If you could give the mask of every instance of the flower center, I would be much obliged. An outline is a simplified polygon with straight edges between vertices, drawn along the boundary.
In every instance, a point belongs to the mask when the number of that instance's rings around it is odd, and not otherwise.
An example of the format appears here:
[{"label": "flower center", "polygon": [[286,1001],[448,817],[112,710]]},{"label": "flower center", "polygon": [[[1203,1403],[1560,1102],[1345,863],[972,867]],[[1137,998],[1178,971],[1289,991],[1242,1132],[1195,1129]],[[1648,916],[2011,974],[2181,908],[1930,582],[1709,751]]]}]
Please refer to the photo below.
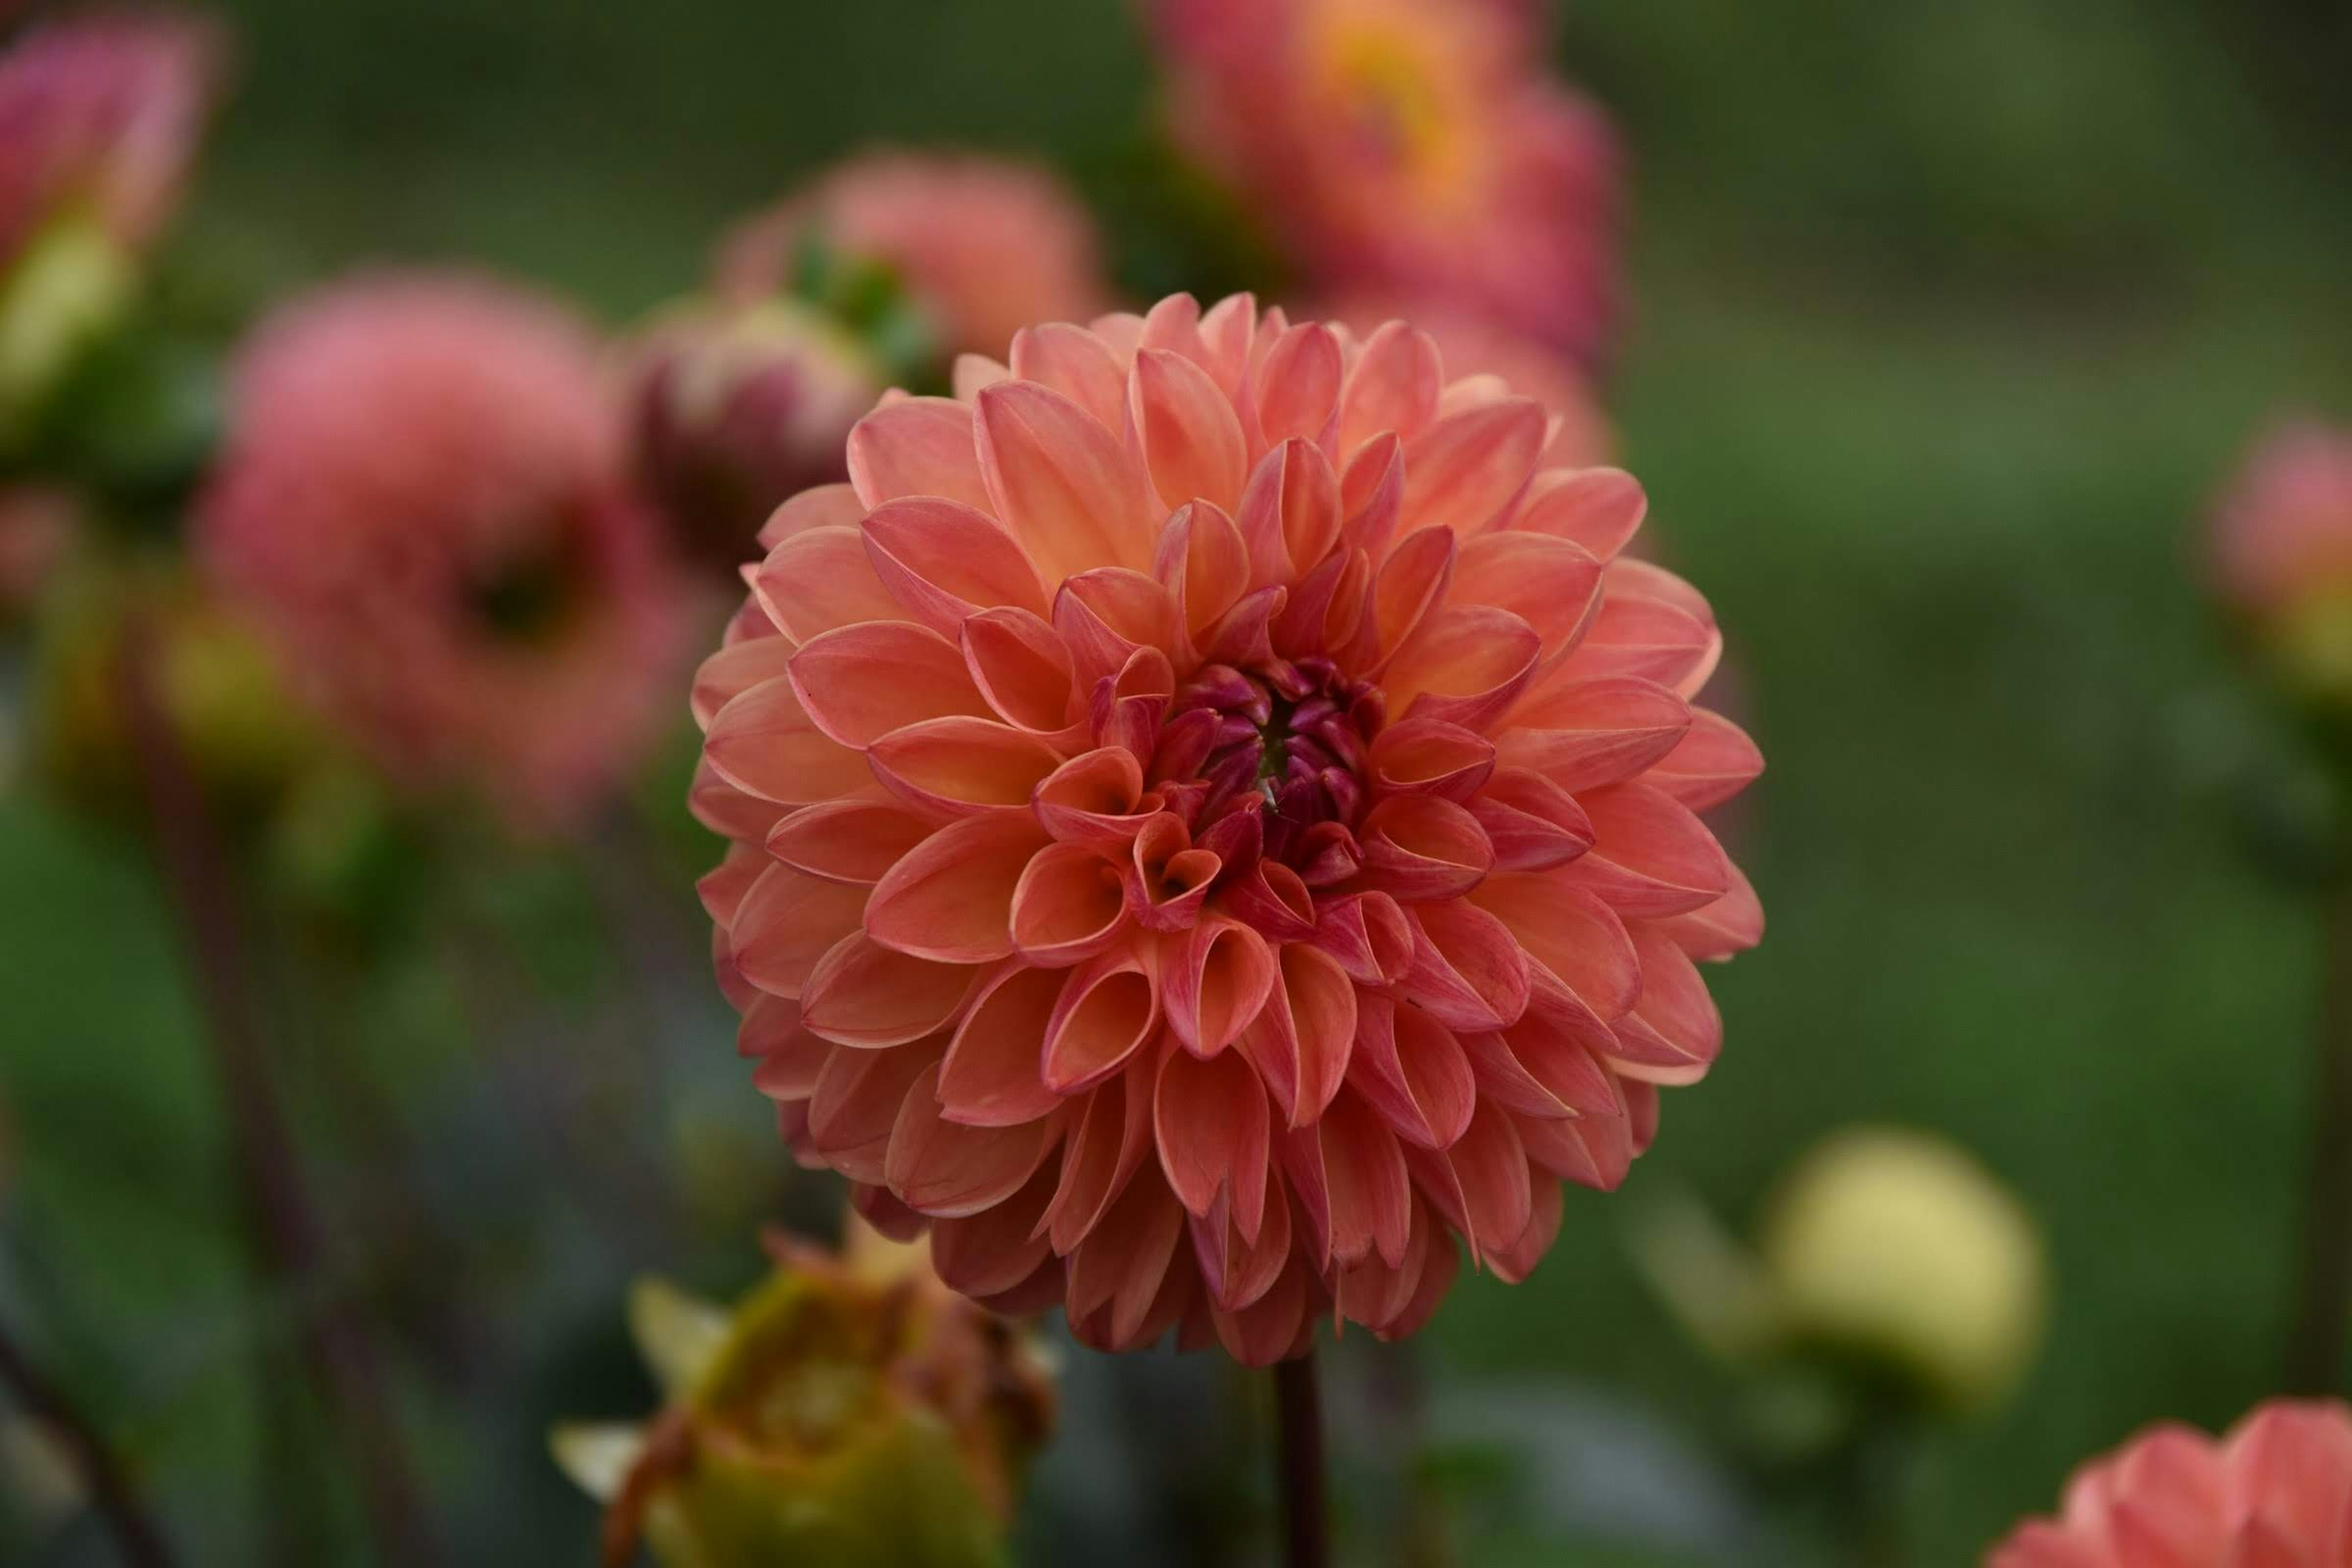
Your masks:
[{"label": "flower center", "polygon": [[1364,804],[1363,771],[1370,743],[1385,720],[1384,700],[1372,683],[1348,678],[1328,658],[1276,662],[1246,671],[1228,665],[1205,665],[1176,694],[1171,716],[1202,710],[1215,716],[1215,730],[1199,775],[1207,791],[1198,815],[1202,824],[1254,805],[1264,816],[1265,855],[1291,863],[1311,848],[1310,830],[1326,822],[1351,829]]}]

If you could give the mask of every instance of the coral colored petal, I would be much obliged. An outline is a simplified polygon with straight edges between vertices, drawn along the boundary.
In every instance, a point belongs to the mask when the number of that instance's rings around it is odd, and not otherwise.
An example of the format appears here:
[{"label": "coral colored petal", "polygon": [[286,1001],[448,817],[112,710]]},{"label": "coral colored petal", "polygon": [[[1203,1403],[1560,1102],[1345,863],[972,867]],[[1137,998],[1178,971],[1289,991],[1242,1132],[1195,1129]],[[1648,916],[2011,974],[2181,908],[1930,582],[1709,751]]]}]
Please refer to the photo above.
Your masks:
[{"label": "coral colored petal", "polygon": [[1066,761],[1034,787],[1032,805],[1039,825],[1055,838],[1108,850],[1123,850],[1155,813],[1143,808],[1143,769],[1131,752],[1120,747],[1103,747]]},{"label": "coral colored petal", "polygon": [[897,607],[949,637],[954,637],[965,617],[981,609],[1007,605],[1043,616],[1048,603],[1035,570],[1017,543],[988,515],[965,505],[935,498],[912,498],[884,503],[865,518],[859,532],[871,574]]},{"label": "coral colored petal", "polygon": [[705,756],[715,772],[729,784],[751,795],[782,805],[808,804],[862,793],[872,780],[862,755],[822,732],[806,711],[789,678],[761,681],[730,700],[714,716],[705,738]]},{"label": "coral colored petal", "polygon": [[1339,481],[1326,454],[1307,441],[1293,438],[1265,455],[1251,476],[1247,491],[1241,499],[1235,521],[1250,551],[1253,582],[1259,585],[1295,583],[1319,563],[1339,541],[1341,526]]},{"label": "coral colored petal", "polygon": [[1154,1133],[1161,1168],[1175,1196],[1194,1216],[1207,1215],[1222,1194],[1229,1203],[1235,1223],[1246,1237],[1257,1234],[1263,1215],[1271,1149],[1266,1092],[1249,1063],[1237,1052],[1224,1052],[1204,1060],[1181,1050],[1169,1053],[1159,1070],[1154,1099]]},{"label": "coral colored petal", "polygon": [[1375,787],[1385,792],[1434,795],[1456,802],[1470,802],[1493,772],[1496,754],[1495,743],[1474,731],[1435,719],[1417,718],[1387,727],[1374,741],[1370,751],[1369,773]]},{"label": "coral colored petal", "polygon": [[751,586],[776,626],[795,641],[805,642],[826,632],[867,621],[896,621],[904,618],[899,604],[887,591],[868,561],[860,532],[851,528],[819,528],[798,533],[776,545],[751,573]]},{"label": "coral colored petal", "polygon": [[1375,1250],[1393,1266],[1403,1259],[1412,1214],[1411,1188],[1403,1156],[1394,1135],[1365,1101],[1351,1092],[1338,1096],[1309,1134],[1318,1146],[1329,1215],[1331,1257],[1343,1263],[1354,1263]]},{"label": "coral colored petal", "polygon": [[1475,1079],[1466,1054],[1452,1031],[1422,1008],[1373,995],[1361,999],[1358,1037],[1347,1077],[1348,1085],[1401,1137],[1426,1148],[1445,1148],[1460,1136],[1476,1104]]},{"label": "coral colored petal", "polygon": [[1246,925],[1226,918],[1211,917],[1167,944],[1161,959],[1161,993],[1171,1030],[1192,1055],[1206,1057],[1220,1053],[1257,1016],[1278,977],[1275,955],[1260,934]]},{"label": "coral colored petal", "polygon": [[957,354],[950,369],[951,394],[957,402],[969,404],[982,388],[1007,378],[1013,374],[1006,364],[987,355],[967,352]]},{"label": "coral colored petal", "polygon": [[1349,545],[1367,551],[1376,562],[1384,559],[1401,515],[1405,481],[1402,442],[1391,433],[1369,443],[1348,462],[1342,473],[1341,500],[1343,520],[1342,537]]},{"label": "coral colored petal", "polygon": [[1189,638],[1197,639],[1234,605],[1250,587],[1251,574],[1248,551],[1238,527],[1224,511],[1203,501],[1181,506],[1170,519],[1155,552],[1154,574],[1175,599],[1181,622]]},{"label": "coral colored petal", "polygon": [[1025,817],[971,817],[942,828],[898,862],[877,885],[865,911],[865,930],[875,941],[903,952],[946,963],[978,963],[1007,956],[1013,951],[1009,918],[1014,889],[1032,856],[1047,841],[1034,822]]},{"label": "coral colored petal", "polygon": [[957,1015],[978,972],[974,966],[940,963],[910,956],[884,947],[861,932],[844,939],[822,957],[810,973],[801,997],[804,1026],[839,1044],[866,1049],[904,1045],[947,1026]]},{"label": "coral colored petal", "polygon": [[1444,601],[1451,580],[1457,542],[1449,531],[1433,528],[1406,536],[1382,563],[1373,585],[1371,618],[1364,629],[1376,647],[1378,662],[1383,663],[1407,643]]},{"label": "coral colored petal", "polygon": [[1486,528],[1517,500],[1530,479],[1549,432],[1543,406],[1532,399],[1513,397],[1447,414],[1405,442],[1406,483],[1402,524],[1408,531],[1441,525],[1465,538]]},{"label": "coral colored petal", "polygon": [[1752,948],[1761,941],[1765,922],[1760,902],[1751,883],[1735,864],[1730,867],[1732,885],[1724,897],[1696,910],[1651,922],[1655,928],[1670,935],[1692,958],[1702,961],[1720,961]]},{"label": "coral colored petal", "polygon": [[1604,1020],[1613,1020],[1630,1009],[1640,990],[1640,965],[1622,920],[1599,896],[1570,880],[1575,865],[1554,871],[1492,876],[1470,895],[1472,901],[1504,921],[1532,960],[1557,977]]},{"label": "coral colored petal", "polygon": [[940,1068],[935,1065],[913,1084],[903,1100],[889,1140],[884,1170],[888,1189],[916,1212],[937,1217],[960,1217],[976,1214],[1007,1199],[1024,1187],[1056,1142],[1061,1130],[1057,1119],[1043,1120],[1011,1128],[979,1128],[946,1121],[940,1115],[937,1095]]},{"label": "coral colored petal", "polygon": [[1464,806],[1433,795],[1398,795],[1377,804],[1364,819],[1360,835],[1363,852],[1363,882],[1406,902],[1458,895],[1478,885],[1493,866],[1493,848],[1477,819]]},{"label": "coral colored petal", "polygon": [[1694,712],[1680,696],[1652,680],[1628,677],[1579,679],[1546,677],[1513,710],[1496,742],[1503,763],[1541,774],[1564,791],[1582,792],[1633,778],[1671,753],[1691,731]]},{"label": "coral colored petal", "polygon": [[1496,917],[1463,900],[1432,900],[1406,911],[1415,935],[1413,958],[1402,984],[1403,995],[1454,1029],[1496,1029],[1516,1023],[1529,1003],[1530,973],[1527,955],[1507,927]]},{"label": "coral colored petal", "polygon": [[1323,900],[1318,907],[1317,943],[1357,983],[1374,986],[1401,981],[1411,963],[1413,947],[1412,930],[1399,904],[1385,893],[1369,892]]},{"label": "coral colored petal", "polygon": [[757,542],[762,552],[772,551],[780,543],[803,531],[822,527],[856,527],[866,510],[851,485],[838,483],[816,486],[795,494],[778,506],[758,533]]},{"label": "coral colored petal", "polygon": [[999,608],[974,615],[964,622],[959,637],[968,673],[992,710],[1015,727],[1034,734],[1056,735],[1068,726],[1076,689],[1072,656],[1056,633],[1041,616],[1016,608]]},{"label": "coral colored petal", "polygon": [[939,1050],[929,1046],[913,1046],[889,1050],[836,1050],[827,1058],[807,1108],[807,1137],[814,1150],[833,1167],[856,1181],[883,1185],[889,1137],[905,1100],[939,1059]]},{"label": "coral colored petal", "polygon": [[796,646],[784,637],[764,637],[726,644],[702,662],[693,679],[689,705],[698,725],[707,731],[716,713],[730,700],[754,686],[783,676]]},{"label": "coral colored petal", "polygon": [[1039,1221],[1040,1233],[1049,1235],[1055,1252],[1068,1256],[1102,1219],[1146,1156],[1150,1143],[1150,1080],[1142,1075],[1150,1069],[1139,1063],[1134,1070],[1111,1078],[1085,1097],[1076,1131],[1066,1143],[1062,1170],[1053,1200]]},{"label": "coral colored petal", "polygon": [[961,651],[936,632],[906,622],[849,626],[806,643],[792,658],[790,679],[812,723],[842,745],[864,749],[887,733],[920,721],[954,715],[979,716],[989,710],[966,668]]},{"label": "coral colored petal", "polygon": [[1720,635],[1710,623],[1665,601],[1605,593],[1602,605],[1561,668],[1570,678],[1634,677],[1681,690],[1696,689],[1692,679],[1710,670],[1720,651]]},{"label": "coral colored petal", "polygon": [[1068,398],[1036,384],[1011,381],[988,387],[976,398],[978,449],[992,511],[1024,549],[1049,584],[1091,568],[1110,565],[1139,569],[1148,565],[1159,520],[1147,496],[1147,481],[1137,460],[1101,423]]},{"label": "coral colored petal", "polygon": [[1543,775],[1515,767],[1498,770],[1469,806],[1486,833],[1494,851],[1496,872],[1541,870],[1566,864],[1589,849],[1596,837],[1591,824],[1573,795]]},{"label": "coral colored petal", "polygon": [[1344,458],[1355,453],[1364,442],[1389,431],[1409,442],[1433,418],[1442,389],[1443,372],[1437,346],[1427,334],[1397,321],[1379,327],[1366,342],[1344,384],[1340,396],[1338,455]]},{"label": "coral colored petal", "polygon": [[1541,639],[1528,623],[1509,612],[1484,605],[1449,604],[1423,620],[1390,663],[1382,684],[1391,710],[1408,718],[1425,717],[1475,730],[1488,728],[1508,710],[1534,677],[1542,653]]},{"label": "coral colored petal", "polygon": [[1064,1102],[1038,1076],[1043,1039],[1066,977],[1061,972],[1010,965],[982,985],[956,1030],[944,1062],[940,1085],[942,1114],[951,1121],[975,1126],[1007,1126],[1044,1117]]},{"label": "coral colored petal", "polygon": [[1694,723],[1681,742],[1646,773],[1645,782],[1654,784],[1694,811],[1703,811],[1737,795],[1763,771],[1764,760],[1754,742],[1733,721],[1707,710],[1693,710]]},{"label": "coral colored petal", "polygon": [[1071,653],[1079,682],[1085,685],[1122,669],[1137,650],[1148,647],[1167,656],[1180,646],[1181,626],[1176,601],[1156,579],[1145,574],[1112,567],[1081,573],[1064,583],[1056,593],[1051,612],[1054,626]]},{"label": "coral colored petal", "polygon": [[1237,504],[1247,469],[1244,437],[1232,402],[1203,370],[1188,359],[1148,348],[1138,353],[1129,380],[1129,407],[1150,478],[1163,505],[1171,510],[1197,498],[1227,509]]},{"label": "coral colored petal", "polygon": [[787,808],[738,789],[719,775],[707,758],[698,763],[689,786],[687,805],[695,820],[717,835],[738,842],[755,843],[763,840],[785,813]]},{"label": "coral colored petal", "polygon": [[1538,476],[1512,523],[1512,528],[1570,541],[1602,561],[1612,560],[1640,528],[1648,505],[1643,488],[1631,475],[1612,468],[1551,470]]},{"label": "coral colored petal", "polygon": [[1043,1045],[1041,1071],[1044,1081],[1057,1093],[1067,1095],[1097,1085],[1122,1068],[1158,1031],[1161,1016],[1159,979],[1149,951],[1126,946],[1103,952],[1071,972],[1049,1021]]},{"label": "coral colored petal", "polygon": [[1551,658],[1570,647],[1581,634],[1600,603],[1603,563],[1580,546],[1570,542],[1528,532],[1496,531],[1465,542],[1458,554],[1451,596],[1455,603],[1487,604],[1518,616],[1538,633],[1543,658]]},{"label": "coral colored petal", "polygon": [[1121,935],[1126,910],[1126,895],[1119,868],[1092,848],[1080,844],[1055,843],[1040,850],[1029,863],[1014,889],[1011,911],[1013,938],[1017,948],[1033,964],[1065,968],[1097,952]]},{"label": "coral colored petal", "polygon": [[892,731],[873,742],[866,752],[874,775],[891,792],[919,809],[936,816],[1019,813],[1024,819],[1034,789],[1061,763],[1060,754],[1043,739],[990,719],[954,717],[926,721]]},{"label": "coral colored petal", "polygon": [[828,880],[869,885],[877,881],[933,831],[933,825],[894,805],[877,802],[844,800],[808,805],[779,820],[763,837],[768,853],[777,860]]},{"label": "coral colored petal", "polygon": [[1019,1287],[1049,1259],[1051,1249],[1045,1237],[1032,1233],[1054,1188],[1055,1169],[1049,1160],[1010,1198],[964,1217],[942,1219],[931,1226],[931,1261],[941,1280],[951,1289],[975,1299],[995,1298]]},{"label": "coral colored petal", "polygon": [[1111,1310],[1106,1342],[1124,1348],[1134,1340],[1157,1297],[1183,1235],[1183,1210],[1156,1173],[1145,1172],[1129,1184],[1111,1211],[1070,1258],[1068,1310],[1074,1319],[1087,1316],[1108,1302]]},{"label": "coral colored petal", "polygon": [[1572,885],[1587,888],[1627,917],[1669,916],[1700,909],[1722,896],[1731,887],[1731,865],[1713,836],[1690,810],[1664,792],[1636,781],[1579,797],[1597,832],[1594,848],[1558,873]]},{"label": "coral colored petal", "polygon": [[1256,405],[1261,433],[1265,443],[1273,446],[1293,437],[1319,442],[1336,411],[1344,368],[1339,338],[1327,324],[1305,322],[1284,332],[1267,353],[1257,374]]},{"label": "coral colored petal", "polygon": [[1094,332],[1066,322],[1053,322],[1022,329],[1012,341],[1010,367],[1013,376],[1046,386],[1068,399],[1113,432],[1124,428],[1127,416],[1128,374],[1121,356]]},{"label": "coral colored petal", "polygon": [[936,496],[987,510],[992,504],[976,450],[973,409],[950,399],[921,397],[885,404],[862,418],[852,430],[847,442],[847,463],[856,495],[868,510],[904,496]]},{"label": "coral colored petal", "polygon": [[1126,909],[1139,923],[1157,932],[1189,930],[1196,921],[1223,861],[1214,852],[1193,847],[1181,818],[1163,813],[1150,817],[1138,827],[1124,871]]},{"label": "coral colored petal", "polygon": [[856,931],[869,889],[823,880],[782,865],[770,865],[745,893],[728,927],[736,962],[746,979],[761,990],[776,995],[799,996],[821,958],[837,943]]}]

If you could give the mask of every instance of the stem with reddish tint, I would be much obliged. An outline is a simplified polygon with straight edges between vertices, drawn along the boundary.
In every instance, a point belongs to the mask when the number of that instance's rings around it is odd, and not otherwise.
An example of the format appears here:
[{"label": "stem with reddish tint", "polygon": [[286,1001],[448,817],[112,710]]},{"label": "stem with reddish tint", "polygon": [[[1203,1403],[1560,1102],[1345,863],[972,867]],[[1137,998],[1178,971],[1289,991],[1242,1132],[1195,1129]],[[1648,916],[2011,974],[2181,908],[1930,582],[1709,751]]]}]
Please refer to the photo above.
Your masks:
[{"label": "stem with reddish tint", "polygon": [[126,637],[117,677],[173,908],[196,984],[209,1052],[257,1265],[284,1296],[296,1300],[299,1348],[353,1468],[375,1542],[384,1561],[408,1568],[431,1568],[442,1559],[397,1434],[396,1420],[373,1343],[334,1291],[316,1289],[322,1251],[320,1227],[306,1195],[297,1151],[278,1102],[252,998],[229,868],[187,758],[157,695],[152,627],[134,620]]},{"label": "stem with reddish tint", "polygon": [[1328,1568],[1330,1558],[1325,1446],[1316,1363],[1311,1352],[1278,1363],[1274,1369],[1276,1411],[1277,1487],[1284,1526],[1286,1568]]},{"label": "stem with reddish tint", "polygon": [[2333,1394],[2339,1390],[2347,1320],[2352,1318],[2352,878],[2339,877],[2326,894],[2322,950],[2322,985],[2300,1281],[2284,1385],[2290,1393]]},{"label": "stem with reddish tint", "polygon": [[45,1425],[66,1447],[93,1509],[114,1542],[121,1560],[131,1568],[171,1568],[173,1560],[158,1528],[146,1512],[121,1460],[61,1389],[44,1374],[0,1322],[0,1380],[26,1412]]}]

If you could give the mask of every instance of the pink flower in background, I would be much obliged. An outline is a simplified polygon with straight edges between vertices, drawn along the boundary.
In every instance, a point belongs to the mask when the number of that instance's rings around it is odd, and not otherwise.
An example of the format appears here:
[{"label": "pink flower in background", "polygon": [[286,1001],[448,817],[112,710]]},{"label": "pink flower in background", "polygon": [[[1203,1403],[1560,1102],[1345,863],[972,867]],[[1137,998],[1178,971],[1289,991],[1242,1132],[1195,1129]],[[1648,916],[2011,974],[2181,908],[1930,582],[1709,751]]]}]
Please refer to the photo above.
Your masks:
[{"label": "pink flower in background", "polygon": [[0,272],[49,221],[64,215],[88,216],[125,248],[144,246],[172,214],[197,143],[213,91],[218,52],[215,36],[203,24],[168,16],[99,15],[33,27],[0,54]]},{"label": "pink flower in background", "polygon": [[2212,545],[2221,590],[2232,605],[2254,615],[2275,611],[2315,591],[2352,595],[2352,433],[2308,421],[2284,426],[2259,447],[2217,512]]},{"label": "pink flower in background", "polygon": [[79,524],[78,510],[69,493],[47,488],[0,485],[0,626],[30,609],[69,551]]},{"label": "pink flower in background", "polygon": [[2257,1408],[2222,1440],[2175,1424],[2154,1427],[2116,1452],[2086,1466],[2069,1482],[2058,1519],[2029,1521],[1988,1557],[1988,1568],[2338,1568],[2352,1558],[2352,1412],[2340,1403],[2276,1400]]},{"label": "pink flower in background", "polygon": [[650,514],[627,486],[619,411],[600,374],[598,344],[577,321],[543,300],[466,276],[373,276],[333,285],[281,308],[255,331],[234,368],[230,435],[196,523],[199,549],[218,582],[248,606],[299,684],[391,773],[415,786],[471,785],[522,827],[561,826],[619,781],[656,730],[677,650],[681,604]]},{"label": "pink flower in background", "polygon": [[1486,318],[1590,362],[1605,353],[1613,323],[1622,196],[1616,142],[1598,110],[1544,73],[1533,6],[1512,0],[1158,0],[1153,12],[1168,70],[1173,130],[1181,145],[1243,195],[1317,289],[1396,292]]},{"label": "pink flower in background", "polygon": [[869,153],[834,168],[811,186],[740,226],[722,248],[719,268],[720,291],[742,300],[772,296],[788,284],[799,247],[812,237],[835,253],[889,265],[926,314],[946,355],[969,351],[1002,355],[1014,331],[1035,321],[1087,320],[1110,304],[1096,230],[1084,207],[1053,174],[1040,167],[985,156],[884,150]]},{"label": "pink flower in background", "polygon": [[1344,298],[1320,314],[1346,324],[1363,338],[1391,319],[1407,320],[1436,342],[1449,377],[1493,376],[1517,395],[1538,400],[1553,418],[1552,434],[1542,457],[1545,466],[1586,467],[1610,462],[1615,447],[1614,433],[1586,373],[1572,360],[1543,343],[1499,327],[1475,314],[1434,302],[1412,305],[1359,298]]},{"label": "pink flower in background", "polygon": [[703,884],[722,983],[743,1014],[740,1041],[798,1155],[851,1176],[867,1215],[903,1237],[928,1226],[941,1277],[1008,1311],[1061,1303],[1087,1343],[1134,1348],[1173,1330],[1258,1364],[1298,1352],[1330,1311],[1393,1336],[1424,1322],[1455,1276],[1458,1245],[1506,1279],[1524,1277],[1554,1239],[1564,1180],[1611,1189],[1655,1131],[1657,1087],[1697,1080],[1719,1050],[1721,1024],[1695,962],[1727,958],[1761,935],[1757,898],[1694,813],[1739,792],[1762,762],[1737,728],[1690,705],[1722,641],[1703,597],[1666,572],[1618,555],[1645,510],[1640,487],[1616,469],[1543,467],[1547,412],[1486,379],[1448,384],[1433,340],[1399,322],[1363,339],[1231,299],[1206,314],[1179,295],[1151,311],[1018,333],[1007,365],[967,356],[954,399],[887,397],[849,438],[850,483],[806,490],[778,510],[746,605],[694,684],[706,743],[692,805],[733,847]]}]

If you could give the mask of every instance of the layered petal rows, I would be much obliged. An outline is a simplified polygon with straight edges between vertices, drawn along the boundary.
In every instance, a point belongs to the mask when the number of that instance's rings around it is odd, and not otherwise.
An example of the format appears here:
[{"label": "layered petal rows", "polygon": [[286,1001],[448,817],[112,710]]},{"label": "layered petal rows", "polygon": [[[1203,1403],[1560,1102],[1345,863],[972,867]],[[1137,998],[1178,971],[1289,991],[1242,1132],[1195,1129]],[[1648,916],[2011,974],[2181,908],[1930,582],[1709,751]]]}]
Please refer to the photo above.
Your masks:
[{"label": "layered petal rows", "polygon": [[800,1157],[850,1176],[867,1215],[901,1236],[927,1227],[948,1283],[1009,1311],[1064,1304],[1076,1334],[1115,1349],[1180,1334],[1259,1364],[1299,1351],[1327,1312],[1395,1336],[1420,1325],[1469,1259],[1516,1280],[1547,1251],[1560,1222],[1562,1181],[1611,1189],[1655,1130],[1657,1088],[1700,1079],[1720,1048],[1720,1022],[1696,965],[1752,946],[1763,923],[1756,896],[1696,815],[1746,785],[1762,760],[1736,726],[1691,704],[1721,648],[1706,602],[1683,581],[1620,552],[1643,516],[1639,485],[1616,469],[1541,468],[1556,418],[1487,376],[1448,384],[1433,341],[1399,321],[1361,337],[1232,298],[1206,312],[1177,295],[1149,312],[1024,329],[1003,363],[966,356],[951,399],[887,396],[850,437],[847,483],[802,491],[769,521],[745,604],[692,693],[706,743],[692,805],[732,847],[701,885],[743,1049]]}]

